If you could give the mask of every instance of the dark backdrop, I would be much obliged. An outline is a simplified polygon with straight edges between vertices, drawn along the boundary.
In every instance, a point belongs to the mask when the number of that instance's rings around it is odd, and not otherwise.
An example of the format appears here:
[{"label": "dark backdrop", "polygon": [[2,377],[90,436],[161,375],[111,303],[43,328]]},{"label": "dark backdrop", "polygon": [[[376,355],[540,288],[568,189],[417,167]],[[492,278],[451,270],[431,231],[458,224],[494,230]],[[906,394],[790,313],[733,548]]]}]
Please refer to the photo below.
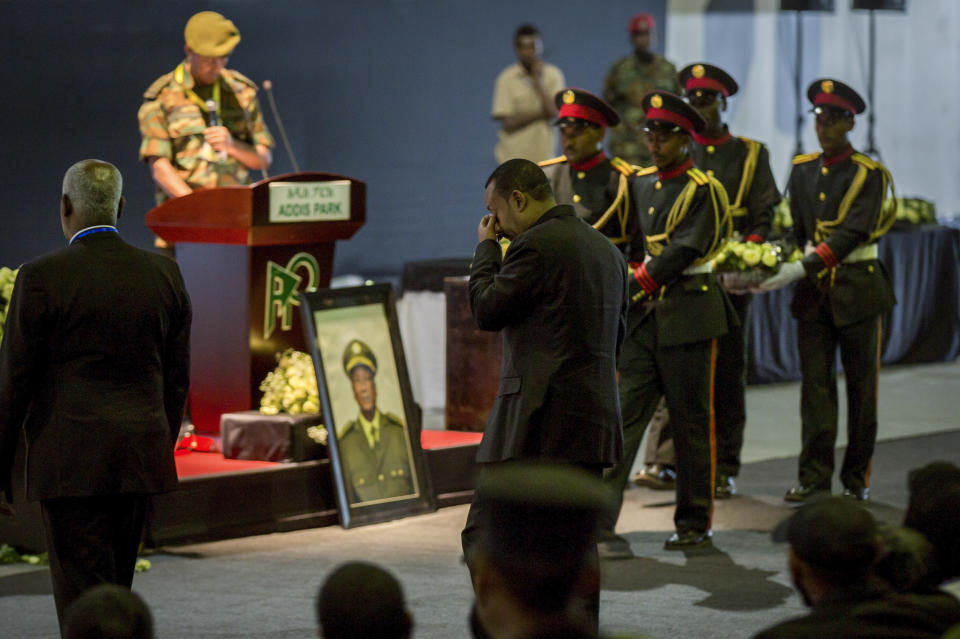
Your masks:
[{"label": "dark backdrop", "polygon": [[[543,32],[546,58],[564,71],[569,84],[600,92],[607,67],[617,58],[630,52],[625,24],[636,11],[652,11],[657,17],[662,52],[665,0],[606,0],[594,3],[551,0],[385,0],[271,1],[238,0],[213,2],[98,0],[0,2],[0,81],[3,130],[0,265],[14,265],[63,245],[56,214],[62,174],[72,162],[94,156],[115,163],[124,175],[127,207],[120,229],[128,240],[146,248],[153,240],[142,218],[153,205],[153,188],[147,169],[137,158],[139,139],[136,115],[144,88],[182,60],[183,24],[196,10],[218,10],[234,21],[243,37],[229,64],[259,82],[269,78],[301,169],[343,173],[368,184],[368,223],[353,239],[337,246],[335,274],[358,273],[374,278],[396,276],[405,261],[471,254],[476,240],[476,225],[483,213],[482,184],[492,168],[496,128],[489,115],[494,77],[513,60],[512,31],[521,22],[532,21]],[[275,149],[272,175],[293,170],[284,149]],[[269,126],[278,135],[275,120],[262,98]]]}]

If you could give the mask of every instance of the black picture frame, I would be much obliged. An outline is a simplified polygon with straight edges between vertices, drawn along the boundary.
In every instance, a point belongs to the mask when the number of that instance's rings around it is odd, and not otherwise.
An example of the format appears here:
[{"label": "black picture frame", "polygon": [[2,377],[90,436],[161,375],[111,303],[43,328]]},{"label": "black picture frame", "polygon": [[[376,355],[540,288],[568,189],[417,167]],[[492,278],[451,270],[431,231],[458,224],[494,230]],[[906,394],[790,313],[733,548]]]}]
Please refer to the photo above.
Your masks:
[{"label": "black picture frame", "polygon": [[[345,529],[436,510],[436,501],[420,441],[419,413],[414,402],[399,329],[393,290],[389,283],[368,286],[300,292],[300,305],[304,329],[316,372],[321,410],[328,433],[328,445],[341,523]],[[365,420],[361,416],[374,414],[373,419]]]}]

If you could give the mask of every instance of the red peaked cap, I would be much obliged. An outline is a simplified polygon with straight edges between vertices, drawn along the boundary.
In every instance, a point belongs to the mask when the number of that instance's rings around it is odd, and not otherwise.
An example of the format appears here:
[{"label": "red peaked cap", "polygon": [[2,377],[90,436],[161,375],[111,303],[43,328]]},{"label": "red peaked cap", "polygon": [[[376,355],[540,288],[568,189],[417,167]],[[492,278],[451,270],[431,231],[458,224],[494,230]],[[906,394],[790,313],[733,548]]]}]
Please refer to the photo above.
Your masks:
[{"label": "red peaked cap", "polygon": [[642,99],[641,106],[645,112],[646,122],[664,122],[678,126],[689,133],[700,132],[706,127],[706,123],[701,114],[678,96],[664,91],[653,91],[646,94]]},{"label": "red peaked cap", "polygon": [[718,67],[705,63],[696,63],[684,67],[678,74],[679,84],[688,94],[697,89],[705,89],[718,92],[728,98],[739,90],[736,81],[727,73]]},{"label": "red peaked cap", "polygon": [[848,111],[852,114],[861,114],[866,108],[866,104],[859,94],[852,88],[838,80],[824,78],[816,80],[808,87],[807,96],[811,103],[817,106],[827,105],[840,108]]}]

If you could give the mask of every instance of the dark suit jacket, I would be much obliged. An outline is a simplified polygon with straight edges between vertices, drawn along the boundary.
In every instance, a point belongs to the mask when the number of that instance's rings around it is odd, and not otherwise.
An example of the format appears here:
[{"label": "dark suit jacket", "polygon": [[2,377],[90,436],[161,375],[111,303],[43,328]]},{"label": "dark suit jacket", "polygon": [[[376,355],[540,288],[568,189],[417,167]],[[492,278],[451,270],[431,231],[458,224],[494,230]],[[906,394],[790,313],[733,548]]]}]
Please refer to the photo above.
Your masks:
[{"label": "dark suit jacket", "polygon": [[0,487],[9,493],[12,459],[21,428],[25,431],[27,446],[27,495],[32,501],[58,497],[163,492],[177,487],[173,450],[181,422],[189,377],[190,301],[177,265],[167,258],[129,246],[114,232],[98,232],[79,239],[74,244],[22,266],[16,282],[0,353]]},{"label": "dark suit jacket", "polygon": [[503,356],[499,390],[478,453],[478,462],[541,458],[593,464],[614,464],[622,454],[622,430],[616,375],[617,359],[626,328],[626,264],[620,252],[601,234],[577,217],[570,205],[555,206],[513,241],[502,259],[500,245],[491,239],[480,243],[475,251],[469,286],[471,309],[480,329],[502,332]]}]

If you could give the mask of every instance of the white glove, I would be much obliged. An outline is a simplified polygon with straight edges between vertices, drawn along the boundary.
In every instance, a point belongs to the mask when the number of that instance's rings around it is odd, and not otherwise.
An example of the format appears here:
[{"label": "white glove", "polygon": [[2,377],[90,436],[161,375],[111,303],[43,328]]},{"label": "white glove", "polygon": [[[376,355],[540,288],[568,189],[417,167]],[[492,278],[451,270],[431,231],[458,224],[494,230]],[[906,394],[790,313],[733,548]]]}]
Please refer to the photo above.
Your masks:
[{"label": "white glove", "polygon": [[805,270],[801,262],[787,262],[782,264],[776,274],[760,283],[756,288],[757,292],[766,292],[778,289],[786,286],[801,279],[805,276]]}]

